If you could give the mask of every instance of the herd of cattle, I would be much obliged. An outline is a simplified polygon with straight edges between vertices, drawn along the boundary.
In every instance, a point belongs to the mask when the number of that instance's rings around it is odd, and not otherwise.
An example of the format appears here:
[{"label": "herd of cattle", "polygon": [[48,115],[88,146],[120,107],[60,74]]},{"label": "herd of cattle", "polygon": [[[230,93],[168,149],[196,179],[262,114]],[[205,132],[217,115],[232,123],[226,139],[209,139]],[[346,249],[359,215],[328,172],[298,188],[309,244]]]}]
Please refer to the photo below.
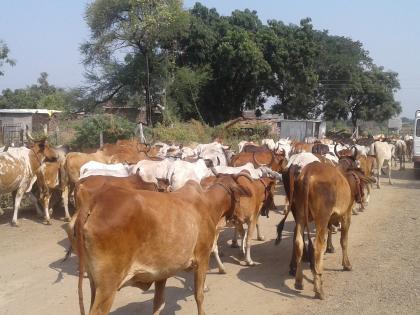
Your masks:
[{"label": "herd of cattle", "polygon": [[[236,228],[231,246],[238,247],[237,234],[241,237],[241,250],[247,265],[254,265],[251,255],[251,240],[256,228],[258,240],[265,240],[257,223],[260,215],[268,216],[269,210],[275,209],[274,197],[276,182],[282,181],[286,194],[285,214],[277,229],[277,245],[281,240],[282,232],[287,215],[291,212],[296,222],[290,271],[295,277],[295,289],[303,289],[302,260],[308,259],[313,273],[315,297],[325,299],[322,285],[323,259],[324,252],[334,252],[331,240],[332,233],[338,226],[341,230],[342,264],[345,271],[352,269],[347,252],[347,242],[351,216],[367,207],[372,183],[380,187],[380,175],[384,166],[388,165],[388,178],[391,185],[392,160],[400,160],[400,168],[404,168],[405,157],[410,155],[410,140],[376,141],[372,139],[362,139],[349,146],[326,139],[310,143],[293,141],[265,139],[261,145],[243,141],[238,144],[238,154],[218,141],[208,144],[199,144],[189,147],[158,143],[146,145],[134,140],[120,140],[113,144],[106,144],[93,153],[67,152],[62,148],[53,148],[44,140],[35,141],[28,132],[29,147],[0,148],[0,194],[12,193],[14,200],[13,225],[18,227],[18,211],[22,197],[26,193],[46,223],[50,225],[50,199],[53,191],[60,190],[62,197],[71,249],[79,256],[79,301],[81,314],[85,313],[83,304],[82,283],[86,271],[90,282],[91,292],[90,314],[108,314],[117,291],[124,286],[133,286],[146,290],[155,282],[153,314],[159,314],[164,302],[164,291],[166,279],[183,270],[194,270],[195,294],[199,315],[204,315],[203,304],[205,279],[211,253],[215,256],[221,274],[226,271],[219,256],[217,242],[219,234],[227,224]],[[310,237],[310,221],[315,224],[314,239]],[[69,211],[69,198],[76,209],[71,217]],[[307,235],[307,247],[304,240],[305,230]]]}]

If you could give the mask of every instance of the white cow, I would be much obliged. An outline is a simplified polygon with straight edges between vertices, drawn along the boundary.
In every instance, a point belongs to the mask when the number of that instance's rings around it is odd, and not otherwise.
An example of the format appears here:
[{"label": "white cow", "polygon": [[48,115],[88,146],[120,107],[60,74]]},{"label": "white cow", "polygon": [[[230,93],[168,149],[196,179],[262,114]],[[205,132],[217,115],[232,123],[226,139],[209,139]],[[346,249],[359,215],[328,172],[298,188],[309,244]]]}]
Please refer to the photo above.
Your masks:
[{"label": "white cow", "polygon": [[276,149],[276,144],[274,140],[272,139],[263,139],[262,141],[262,145],[267,145],[267,146],[270,150],[275,151]]},{"label": "white cow", "polygon": [[208,159],[212,161],[214,165],[227,166],[230,162],[227,160],[231,158],[227,155],[227,151],[229,148],[229,146],[225,146],[217,142],[212,142],[214,143],[206,144],[200,144],[196,147],[195,151],[197,155],[198,156],[204,159]]},{"label": "white cow", "polygon": [[391,175],[391,167],[392,169],[391,160],[393,155],[394,147],[395,146],[386,142],[377,141],[373,143],[372,143],[370,152],[374,154],[376,156],[377,176],[377,187],[380,188],[380,179],[379,181],[381,171],[384,164],[387,164],[388,168],[388,173],[389,183],[392,184]]},{"label": "white cow", "polygon": [[[37,213],[41,216],[43,215],[42,211],[38,205],[37,200],[31,192],[32,187],[36,180],[36,173],[41,165],[44,158],[43,152],[45,145],[43,142],[42,146],[35,145],[33,149],[29,149],[25,147],[11,147],[5,152],[0,152],[0,194],[11,193],[14,195],[14,211],[11,225],[18,226],[17,218],[21,200],[25,193],[35,205]],[[50,221],[48,209],[45,214],[45,218],[48,224]]]}]

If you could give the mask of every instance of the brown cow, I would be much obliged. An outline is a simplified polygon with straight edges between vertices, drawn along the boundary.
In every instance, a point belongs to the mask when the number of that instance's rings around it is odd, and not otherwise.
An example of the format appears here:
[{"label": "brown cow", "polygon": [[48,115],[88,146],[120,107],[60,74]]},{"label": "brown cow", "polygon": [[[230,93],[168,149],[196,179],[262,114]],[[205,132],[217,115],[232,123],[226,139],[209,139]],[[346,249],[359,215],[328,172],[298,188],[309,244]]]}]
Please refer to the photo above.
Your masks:
[{"label": "brown cow", "polygon": [[79,301],[82,315],[84,314],[82,286],[84,268],[89,275],[92,295],[90,315],[108,314],[117,291],[124,286],[133,286],[146,290],[155,282],[155,291],[153,314],[159,314],[164,302],[164,290],[167,279],[180,271],[194,269],[195,283],[195,296],[199,315],[204,315],[203,304],[204,295],[203,291],[209,259],[216,233],[216,226],[223,217],[229,218],[238,209],[240,196],[250,196],[250,192],[237,184],[234,176],[225,176],[204,192],[197,182],[188,181],[184,187],[175,192],[165,193],[106,186],[93,197],[91,206],[78,205],[79,211],[75,225],[79,256]]},{"label": "brown cow", "polygon": [[80,169],[82,165],[90,161],[94,161],[109,164],[112,157],[105,155],[103,151],[98,150],[94,153],[87,154],[89,153],[72,152],[68,153],[64,161],[60,167],[60,188],[62,192],[62,198],[66,216],[65,220],[70,221],[69,208],[69,195],[73,193],[74,187],[78,181],[80,176]]},{"label": "brown cow", "polygon": [[292,147],[290,155],[291,155],[303,152],[312,152],[313,143],[297,142],[293,142],[292,145]]},{"label": "brown cow", "polygon": [[[352,209],[355,202],[361,203],[360,184],[369,181],[358,168],[354,157],[343,156],[340,160],[339,166],[335,167],[324,163],[314,162],[306,166],[298,177],[295,184],[295,190],[291,208],[295,218],[296,224],[294,242],[294,257],[296,264],[295,289],[303,289],[303,279],[301,262],[304,245],[302,234],[306,226],[308,234],[310,254],[313,259],[312,271],[314,275],[314,283],[315,297],[322,299],[325,297],[322,286],[323,256],[326,249],[326,241],[329,225],[341,223],[341,244],[343,252],[343,258],[342,262],[344,270],[351,270],[351,265],[349,261],[347,251],[348,231],[350,224]],[[309,235],[309,221],[314,221],[316,228],[315,246],[313,247]]]},{"label": "brown cow", "polygon": [[[376,164],[376,157],[372,155],[359,155],[358,160],[360,164],[360,168],[365,176],[367,177],[371,177],[374,175],[373,172],[374,169]],[[371,190],[371,185],[366,185],[367,193],[364,198],[363,201],[363,205],[360,210],[364,210],[364,206],[367,206],[369,202]]]},{"label": "brown cow", "polygon": [[71,244],[71,249],[77,252],[77,248],[74,236],[74,225],[79,213],[77,205],[82,205],[86,208],[90,208],[92,206],[93,196],[102,190],[106,186],[122,187],[127,189],[144,190],[156,191],[160,190],[156,184],[143,181],[139,175],[131,175],[127,177],[99,176],[91,176],[81,179],[77,184],[75,188],[76,211],[72,217],[70,223],[65,227]]},{"label": "brown cow", "polygon": [[[240,207],[239,212],[234,213],[234,220],[233,222],[236,229],[242,237],[242,252],[245,258],[246,264],[253,267],[255,264],[251,257],[251,241],[256,227],[259,240],[264,240],[264,238],[260,233],[258,222],[261,211],[267,211],[273,204],[273,190],[275,183],[275,179],[271,178],[262,178],[258,180],[253,179],[247,174],[242,172],[238,174],[238,182],[242,187],[246,187],[251,193],[251,197],[240,197]],[[219,273],[225,273],[224,267],[218,255],[217,245],[218,233],[216,238],[213,252],[218,263]],[[210,186],[219,180],[216,176],[204,178],[201,182],[201,185],[206,188]],[[243,223],[246,223],[248,227],[246,234],[243,228]],[[232,244],[237,246],[236,234],[232,242]]]},{"label": "brown cow", "polygon": [[287,165],[287,161],[285,157],[284,151],[280,154],[273,153],[270,149],[269,151],[253,152],[254,153],[248,152],[242,152],[238,154],[233,156],[231,160],[231,166],[236,167],[245,165],[247,163],[252,163],[256,169],[257,168],[263,166],[269,167],[274,171],[281,172],[283,168]]}]

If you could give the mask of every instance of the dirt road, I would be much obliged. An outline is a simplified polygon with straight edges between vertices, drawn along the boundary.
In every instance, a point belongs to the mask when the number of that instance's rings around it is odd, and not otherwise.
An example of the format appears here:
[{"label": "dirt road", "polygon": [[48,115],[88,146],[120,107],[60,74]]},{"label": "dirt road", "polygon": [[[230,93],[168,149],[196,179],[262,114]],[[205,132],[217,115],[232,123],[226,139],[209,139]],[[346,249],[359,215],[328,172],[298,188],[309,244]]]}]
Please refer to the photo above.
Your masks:
[{"label": "dirt road", "polygon": [[[341,251],[339,245],[339,235],[333,236],[337,253],[325,256],[324,287],[327,296],[325,301],[313,300],[312,274],[306,266],[304,282],[305,288],[301,293],[294,289],[294,281],[288,274],[288,264],[291,253],[291,234],[294,222],[287,221],[284,241],[278,246],[274,246],[275,226],[282,216],[272,212],[269,219],[260,218],[266,239],[263,243],[255,240],[252,250],[253,259],[258,263],[256,267],[247,267],[239,264],[241,260],[238,249],[229,248],[228,241],[232,231],[224,231],[220,244],[227,273],[220,276],[213,261],[206,281],[210,290],[205,296],[206,314],[272,314],[382,314],[420,314],[420,181],[415,181],[412,168],[402,171],[393,171],[394,185],[390,186],[384,178],[381,190],[374,189],[370,205],[366,212],[352,217],[349,241],[349,255],[354,271],[344,273],[341,269]],[[77,259],[73,255],[65,264],[60,264],[68,244],[62,221],[53,220],[53,226],[44,226],[32,215],[32,211],[21,211],[21,228],[12,228],[9,224],[12,214],[9,210],[0,219],[0,314],[17,315],[78,314],[77,283]],[[185,273],[167,281],[166,304],[162,314],[196,314],[196,308],[192,292],[192,275]],[[113,306],[111,315],[151,314],[153,290],[145,292],[132,288],[124,288],[118,293]],[[90,302],[88,283],[85,279],[85,306]],[[282,205],[284,197],[277,196],[276,205]]]}]

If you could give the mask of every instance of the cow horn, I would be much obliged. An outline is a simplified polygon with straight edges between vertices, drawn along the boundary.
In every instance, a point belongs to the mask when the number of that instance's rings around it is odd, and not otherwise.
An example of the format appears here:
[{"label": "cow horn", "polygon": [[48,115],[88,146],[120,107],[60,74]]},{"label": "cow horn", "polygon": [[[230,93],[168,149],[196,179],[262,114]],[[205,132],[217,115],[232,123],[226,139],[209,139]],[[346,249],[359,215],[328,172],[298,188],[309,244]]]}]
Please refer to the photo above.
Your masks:
[{"label": "cow horn", "polygon": [[29,130],[29,126],[27,124],[26,126],[26,133],[27,139],[32,140],[30,141],[34,141],[34,140]]},{"label": "cow horn", "polygon": [[340,158],[340,154],[337,152],[337,148],[338,144],[339,143],[335,144],[334,148],[334,152],[337,157]]}]

